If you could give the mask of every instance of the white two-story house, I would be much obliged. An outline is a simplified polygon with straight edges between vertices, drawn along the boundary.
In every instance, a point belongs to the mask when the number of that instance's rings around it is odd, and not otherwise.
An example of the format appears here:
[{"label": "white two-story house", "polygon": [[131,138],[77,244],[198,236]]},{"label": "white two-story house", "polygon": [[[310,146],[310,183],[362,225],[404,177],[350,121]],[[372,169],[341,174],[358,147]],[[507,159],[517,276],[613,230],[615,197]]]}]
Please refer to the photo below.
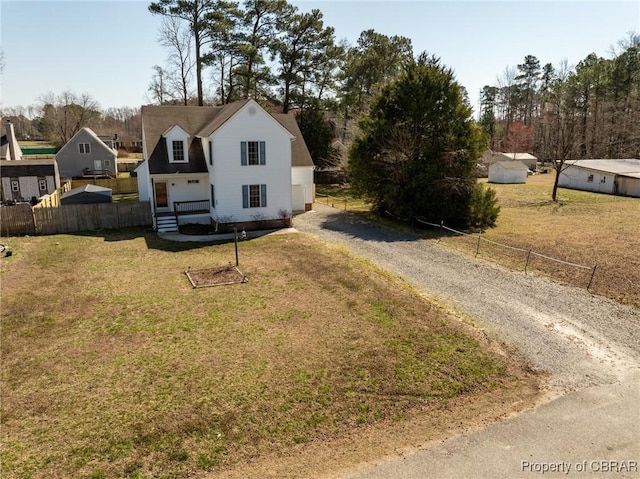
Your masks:
[{"label": "white two-story house", "polygon": [[175,230],[179,224],[192,223],[212,224],[219,229],[227,229],[231,226],[245,229],[275,227],[287,224],[294,211],[311,209],[313,198],[313,163],[294,117],[282,114],[271,115],[252,99],[217,107],[189,106],[142,106],[143,143],[143,162],[137,169],[140,201],[150,201],[155,224],[159,231]]}]

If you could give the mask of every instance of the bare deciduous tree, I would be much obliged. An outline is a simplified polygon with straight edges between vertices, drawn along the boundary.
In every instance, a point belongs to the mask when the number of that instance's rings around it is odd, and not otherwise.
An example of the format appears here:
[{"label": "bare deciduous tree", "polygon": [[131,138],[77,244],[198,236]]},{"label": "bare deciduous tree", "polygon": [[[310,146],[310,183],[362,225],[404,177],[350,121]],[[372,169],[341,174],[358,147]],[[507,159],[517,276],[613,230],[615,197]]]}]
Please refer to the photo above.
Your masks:
[{"label": "bare deciduous tree", "polygon": [[165,70],[157,64],[153,66],[154,73],[152,80],[148,88],[148,90],[151,96],[151,100],[153,103],[162,104],[169,98],[167,74]]},{"label": "bare deciduous tree", "polygon": [[159,40],[163,46],[167,47],[170,51],[168,59],[169,66],[168,73],[168,90],[171,96],[186,106],[191,96],[191,91],[190,86],[192,78],[192,73],[195,62],[191,50],[191,41],[192,35],[184,21],[177,17],[165,17],[162,24]]},{"label": "bare deciduous tree", "polygon": [[42,124],[45,135],[49,140],[61,146],[65,144],[81,127],[92,127],[96,125],[100,118],[99,104],[87,93],[78,95],[70,91],[65,91],[58,95],[51,92],[42,95],[39,100],[42,106]]}]

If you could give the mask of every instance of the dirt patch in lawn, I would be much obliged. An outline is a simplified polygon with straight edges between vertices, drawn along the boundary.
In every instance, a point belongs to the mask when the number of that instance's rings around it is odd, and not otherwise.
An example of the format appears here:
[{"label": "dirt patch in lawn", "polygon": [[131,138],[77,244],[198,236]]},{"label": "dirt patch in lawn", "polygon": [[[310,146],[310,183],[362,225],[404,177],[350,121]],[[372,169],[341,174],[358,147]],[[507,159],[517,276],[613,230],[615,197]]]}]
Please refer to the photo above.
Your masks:
[{"label": "dirt patch in lawn", "polygon": [[236,266],[227,266],[223,267],[218,267],[196,270],[188,270],[184,272],[194,288],[209,287],[223,285],[228,285],[247,282],[248,280],[244,274],[242,274]]}]

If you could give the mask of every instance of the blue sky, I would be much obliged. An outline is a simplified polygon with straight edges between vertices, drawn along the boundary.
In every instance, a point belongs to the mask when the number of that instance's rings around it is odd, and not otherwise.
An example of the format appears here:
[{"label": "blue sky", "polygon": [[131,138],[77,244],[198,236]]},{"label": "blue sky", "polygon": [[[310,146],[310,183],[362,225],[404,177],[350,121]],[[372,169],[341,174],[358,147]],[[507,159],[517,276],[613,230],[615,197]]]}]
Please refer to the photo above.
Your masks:
[{"label": "blue sky", "polygon": [[[411,38],[416,53],[424,51],[439,56],[443,63],[455,70],[458,81],[467,88],[472,102],[476,107],[478,94],[483,85],[493,84],[507,66],[516,66],[528,54],[535,55],[542,63],[557,64],[565,58],[573,66],[591,52],[610,58],[610,49],[630,31],[640,32],[640,1],[544,1],[536,2],[514,1],[376,1],[302,0],[294,2],[303,12],[318,7],[324,14],[325,24],[335,28],[337,38],[354,44],[362,31],[370,28],[387,35],[401,35]],[[147,89],[151,79],[153,65],[165,65],[167,53],[157,42],[160,19],[147,12],[148,2],[129,0],[98,1],[92,0],[61,1],[1,0],[0,5],[0,36],[5,65],[1,83],[0,102],[3,107],[34,104],[43,93],[70,90],[76,93],[89,93],[103,108],[148,104]]]}]

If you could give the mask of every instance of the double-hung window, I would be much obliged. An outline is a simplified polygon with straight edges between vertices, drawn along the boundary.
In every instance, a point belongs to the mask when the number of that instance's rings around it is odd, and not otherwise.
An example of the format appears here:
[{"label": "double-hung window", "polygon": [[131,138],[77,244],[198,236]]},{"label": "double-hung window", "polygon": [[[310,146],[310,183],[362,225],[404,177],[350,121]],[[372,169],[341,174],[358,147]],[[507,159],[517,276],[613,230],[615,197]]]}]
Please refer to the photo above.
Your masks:
[{"label": "double-hung window", "polygon": [[172,144],[173,162],[184,162],[185,160],[184,141],[180,140],[172,140]]},{"label": "double-hung window", "polygon": [[266,142],[262,141],[241,141],[241,166],[254,165],[266,165]]},{"label": "double-hung window", "polygon": [[47,182],[45,178],[38,178],[39,190],[42,191],[47,191]]},{"label": "double-hung window", "polygon": [[79,153],[82,154],[87,154],[91,153],[90,148],[90,143],[78,143]]},{"label": "double-hung window", "polygon": [[267,206],[267,186],[264,184],[258,184],[254,185],[242,185],[243,203],[243,208],[258,208]]}]

